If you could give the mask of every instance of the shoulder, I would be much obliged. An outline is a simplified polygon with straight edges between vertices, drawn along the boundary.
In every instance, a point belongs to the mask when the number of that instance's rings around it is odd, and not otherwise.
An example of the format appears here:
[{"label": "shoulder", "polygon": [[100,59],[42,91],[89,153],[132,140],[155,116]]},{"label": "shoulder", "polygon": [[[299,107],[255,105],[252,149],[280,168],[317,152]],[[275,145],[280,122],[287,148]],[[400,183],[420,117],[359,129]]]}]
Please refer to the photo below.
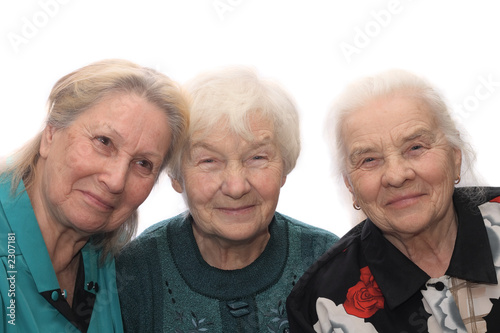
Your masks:
[{"label": "shoulder", "polygon": [[176,216],[159,222],[149,227],[142,232],[136,239],[140,241],[144,239],[155,238],[162,234],[166,231],[167,227],[173,227],[175,228],[180,227],[188,215],[186,211]]},{"label": "shoulder", "polygon": [[[485,197],[482,203],[480,203],[478,207],[481,213],[483,219],[487,228],[493,228],[492,231],[498,229],[493,227],[500,225],[500,188],[489,187],[484,189]],[[494,233],[498,233],[500,237],[500,233],[498,230]]]},{"label": "shoulder", "polygon": [[455,204],[467,205],[472,206],[477,206],[491,201],[496,202],[500,202],[500,187],[494,187],[478,186],[472,187],[457,187],[454,192],[453,197]]},{"label": "shoulder", "polygon": [[319,298],[324,298],[335,300],[337,305],[341,303],[338,299],[345,299],[346,285],[352,286],[351,282],[359,279],[359,270],[360,260],[362,256],[361,244],[362,232],[365,222],[362,222],[353,228],[321,256],[302,276],[293,288],[286,301],[287,311],[290,322],[290,327],[294,327],[299,331],[298,326],[302,329],[306,327],[310,327],[319,320],[316,311],[316,306]]},{"label": "shoulder", "polygon": [[346,265],[351,266],[356,266],[358,261],[358,257],[361,241],[361,233],[365,222],[361,222],[353,228],[322,255],[316,261],[303,275],[296,285],[293,291],[296,297],[299,295],[312,288],[319,288],[317,282],[320,281],[331,281],[332,275],[335,275],[336,280],[339,276],[339,272],[344,271]]},{"label": "shoulder", "polygon": [[347,233],[326,252],[323,256],[319,258],[316,264],[311,267],[311,271],[320,271],[326,265],[330,265],[336,261],[339,256],[344,257],[346,253],[357,252],[361,243],[361,234],[366,221],[363,221],[354,227]]},{"label": "shoulder", "polygon": [[486,193],[486,197],[488,202],[493,202],[500,203],[500,187],[485,187],[484,190]]},{"label": "shoulder", "polygon": [[110,280],[116,280],[115,258],[110,254],[102,261],[102,249],[96,249],[92,244],[88,243],[81,249],[82,258],[86,273],[85,274],[85,278],[92,281],[97,282],[104,288],[109,288],[108,291],[114,292],[116,289],[116,285],[110,284],[109,283]]},{"label": "shoulder", "polygon": [[180,228],[185,219],[186,214],[183,213],[169,219],[161,221],[151,226],[144,231],[121,250],[117,257],[117,264],[120,266],[126,265],[129,261],[136,262],[139,260],[147,260],[156,250],[158,242],[166,239],[167,235],[171,228]]},{"label": "shoulder", "polygon": [[339,240],[338,236],[326,230],[308,224],[303,222],[280,213],[276,212],[275,215],[276,221],[287,224],[290,232],[296,233],[300,233],[304,237],[318,238],[324,239],[333,243]]},{"label": "shoulder", "polygon": [[164,220],[152,225],[146,229],[135,239],[130,243],[132,244],[136,243],[140,244],[148,242],[158,238],[164,237],[169,230],[173,230],[181,228],[187,216],[187,213],[183,213],[169,219]]},{"label": "shoulder", "polygon": [[498,187],[482,187],[484,188],[480,188],[481,194],[481,200],[477,200],[472,202],[476,204],[479,206],[480,210],[481,208],[482,207],[491,207],[494,209],[498,210],[500,207],[500,188]]}]

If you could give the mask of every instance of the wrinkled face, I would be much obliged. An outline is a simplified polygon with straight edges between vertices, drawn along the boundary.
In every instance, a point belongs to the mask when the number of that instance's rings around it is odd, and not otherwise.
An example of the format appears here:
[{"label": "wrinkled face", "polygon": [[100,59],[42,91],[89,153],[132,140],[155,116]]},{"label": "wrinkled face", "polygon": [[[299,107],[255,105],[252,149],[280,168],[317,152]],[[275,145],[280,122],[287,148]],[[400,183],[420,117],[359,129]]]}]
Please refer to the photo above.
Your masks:
[{"label": "wrinkled face", "polygon": [[185,191],[189,208],[194,220],[193,231],[207,237],[212,237],[231,242],[246,242],[268,233],[268,227],[273,217],[278,201],[280,190],[285,181],[282,158],[277,146],[271,122],[256,116],[250,123],[253,136],[253,141],[247,141],[231,132],[227,127],[217,128],[203,136],[196,132],[192,135],[190,151],[184,159],[182,164],[183,186],[176,181],[172,182],[174,188],[179,192]]},{"label": "wrinkled face", "polygon": [[342,133],[346,152],[346,174],[345,181],[354,198],[367,216],[386,234],[407,235],[415,235],[447,218],[452,218],[454,214],[452,199],[454,184],[460,173],[461,153],[450,146],[427,107],[414,99],[396,95],[396,96],[376,98],[346,118]]},{"label": "wrinkled face", "polygon": [[42,140],[39,164],[41,168],[39,187],[46,217],[86,234],[113,230],[119,227],[138,207],[146,198],[151,191],[168,148],[171,134],[166,117],[163,111],[141,97],[122,93],[115,93],[107,96],[93,107],[82,113],[69,127],[62,129],[46,128]]}]

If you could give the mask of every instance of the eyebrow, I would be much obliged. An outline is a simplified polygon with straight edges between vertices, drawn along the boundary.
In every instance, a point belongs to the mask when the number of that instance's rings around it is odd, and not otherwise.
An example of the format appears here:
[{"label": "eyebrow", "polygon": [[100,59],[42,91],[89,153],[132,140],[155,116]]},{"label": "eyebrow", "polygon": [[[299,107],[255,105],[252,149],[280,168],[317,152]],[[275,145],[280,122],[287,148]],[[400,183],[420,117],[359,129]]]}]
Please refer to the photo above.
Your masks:
[{"label": "eyebrow", "polygon": [[187,153],[188,156],[192,156],[192,153],[203,149],[211,151],[216,151],[215,147],[212,146],[203,142],[196,142],[198,143],[194,143],[189,149]]},{"label": "eyebrow", "polygon": [[265,137],[261,138],[258,140],[254,140],[250,142],[249,147],[251,149],[255,149],[260,148],[260,147],[269,145],[274,143],[271,137],[267,135]]},{"label": "eyebrow", "polygon": [[362,155],[375,151],[376,150],[372,147],[361,147],[353,150],[349,156],[349,161],[353,164],[355,164],[356,160]]},{"label": "eyebrow", "polygon": [[414,140],[421,137],[428,138],[432,140],[434,140],[436,136],[436,134],[427,129],[419,129],[414,132],[415,133],[410,133],[409,135],[402,137],[399,141],[403,142],[403,143]]},{"label": "eyebrow", "polygon": [[[259,140],[253,140],[249,142],[247,141],[249,149],[256,149],[260,147],[268,145],[273,143],[273,141],[271,137],[266,135],[266,136]],[[202,140],[199,141],[195,142],[191,145],[191,146],[190,150],[201,149],[205,149],[215,151],[218,149],[213,145],[209,144]],[[224,140],[220,140],[221,142]]]},{"label": "eyebrow", "polygon": [[113,127],[112,123],[108,122],[101,122],[103,121],[96,123],[87,125],[86,127],[93,135],[98,134],[99,134],[100,131],[103,135],[108,135],[110,134],[102,133],[103,129],[104,131],[108,131],[111,135],[116,136],[119,140],[124,140],[124,137]]},{"label": "eyebrow", "polygon": [[[149,151],[144,151],[139,154],[139,156],[143,156],[149,158],[156,158],[162,161],[163,161],[163,159],[162,155],[155,152]],[[113,127],[110,123],[106,122],[101,124],[103,125],[102,126],[106,128],[115,135],[121,140],[124,141],[125,139],[117,130],[113,128]]]}]

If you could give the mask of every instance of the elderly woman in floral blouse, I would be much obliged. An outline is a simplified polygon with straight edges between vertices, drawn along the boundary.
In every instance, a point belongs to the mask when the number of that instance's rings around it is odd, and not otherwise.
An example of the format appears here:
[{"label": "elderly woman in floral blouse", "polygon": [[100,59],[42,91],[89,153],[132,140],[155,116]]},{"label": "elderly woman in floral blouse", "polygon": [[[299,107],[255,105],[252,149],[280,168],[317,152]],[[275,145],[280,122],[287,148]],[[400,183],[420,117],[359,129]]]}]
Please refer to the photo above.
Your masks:
[{"label": "elderly woman in floral blouse", "polygon": [[354,208],[365,212],[367,219],[355,227],[309,269],[296,285],[287,301],[291,332],[500,332],[500,287],[497,282],[500,271],[500,188],[456,187],[464,171],[470,166],[471,152],[456,127],[441,96],[423,79],[403,71],[389,71],[374,77],[366,78],[350,86],[337,102],[327,128],[335,129],[337,156],[345,184],[352,196]]}]

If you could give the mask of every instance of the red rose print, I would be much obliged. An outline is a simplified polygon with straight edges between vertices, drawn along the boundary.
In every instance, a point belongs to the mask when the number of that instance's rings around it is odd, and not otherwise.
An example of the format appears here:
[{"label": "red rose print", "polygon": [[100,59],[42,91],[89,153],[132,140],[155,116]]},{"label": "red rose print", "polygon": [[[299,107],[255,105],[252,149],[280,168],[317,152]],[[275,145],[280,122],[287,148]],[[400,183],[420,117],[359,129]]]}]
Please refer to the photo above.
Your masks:
[{"label": "red rose print", "polygon": [[379,310],[384,308],[384,298],[367,265],[366,267],[360,269],[360,281],[353,287],[349,288],[346,299],[343,305],[346,313],[362,318],[369,318]]}]

